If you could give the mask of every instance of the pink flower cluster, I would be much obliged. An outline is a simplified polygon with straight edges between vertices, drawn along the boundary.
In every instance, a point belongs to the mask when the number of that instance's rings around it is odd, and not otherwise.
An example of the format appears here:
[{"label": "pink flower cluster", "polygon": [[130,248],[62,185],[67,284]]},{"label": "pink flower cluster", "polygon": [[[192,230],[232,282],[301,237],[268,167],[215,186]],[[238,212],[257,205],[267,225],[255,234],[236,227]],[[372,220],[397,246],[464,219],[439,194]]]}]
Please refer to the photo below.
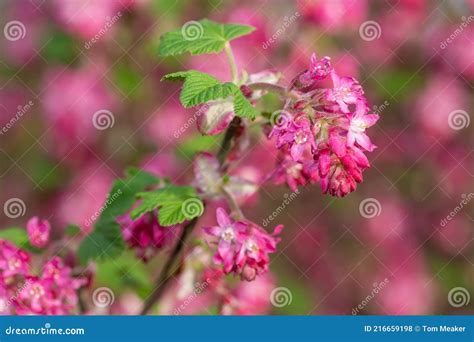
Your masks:
[{"label": "pink flower cluster", "polygon": [[[369,114],[369,108],[362,88],[358,81],[351,77],[340,77],[331,66],[329,56],[319,60],[313,53],[310,67],[295,78],[289,90],[290,97],[283,110],[275,113],[272,118],[274,125],[269,135],[276,138],[276,145],[280,152],[277,168],[273,176],[276,183],[286,183],[294,190],[300,185],[319,182],[324,193],[329,193],[334,196],[342,197],[356,189],[356,183],[362,182],[362,173],[370,164],[363,151],[372,152],[376,147],[365,133],[365,129],[375,124],[380,116],[376,114]],[[326,89],[323,85],[329,76],[332,81],[332,87]]]},{"label": "pink flower cluster", "polygon": [[37,217],[32,217],[27,223],[27,231],[30,242],[32,246],[40,248],[45,247],[49,241],[51,227],[49,222],[46,220],[41,220]]},{"label": "pink flower cluster", "polygon": [[76,309],[78,301],[77,289],[86,283],[84,279],[76,278],[71,275],[71,268],[65,265],[60,257],[54,257],[44,265],[40,276],[31,275],[30,266],[30,255],[25,251],[18,248],[8,241],[0,240],[0,314],[14,314],[25,315],[29,314],[48,315],[63,315],[70,314]]},{"label": "pink flower cluster", "polygon": [[216,215],[218,226],[204,227],[206,233],[218,239],[217,243],[218,247],[213,259],[215,263],[223,266],[223,269],[226,274],[232,273],[240,275],[243,280],[252,281],[259,275],[268,271],[269,261],[269,254],[276,252],[276,245],[280,240],[274,236],[279,234],[284,226],[281,225],[277,226],[272,235],[268,234],[265,230],[254,223],[246,220],[232,221],[226,211],[221,208],[217,208]]},{"label": "pink flower cluster", "polygon": [[144,214],[135,220],[131,219],[130,214],[127,214],[117,218],[117,222],[121,225],[123,237],[130,249],[135,249],[137,257],[146,262],[157,253],[158,250],[166,245],[171,241],[175,227],[164,227],[159,224],[156,211]]}]

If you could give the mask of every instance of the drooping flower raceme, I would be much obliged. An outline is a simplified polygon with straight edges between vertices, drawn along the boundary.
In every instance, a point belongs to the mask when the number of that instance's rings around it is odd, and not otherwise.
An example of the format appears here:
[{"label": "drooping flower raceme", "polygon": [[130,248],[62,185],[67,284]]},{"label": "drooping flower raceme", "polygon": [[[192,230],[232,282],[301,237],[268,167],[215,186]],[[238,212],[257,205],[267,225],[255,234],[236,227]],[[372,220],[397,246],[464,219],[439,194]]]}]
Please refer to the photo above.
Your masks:
[{"label": "drooping flower raceme", "polygon": [[[276,138],[276,146],[280,152],[277,168],[272,177],[277,184],[286,183],[294,190],[300,185],[319,182],[323,192],[335,196],[342,197],[356,189],[356,184],[362,182],[362,172],[371,165],[363,152],[372,152],[376,147],[365,133],[366,129],[374,125],[380,117],[376,114],[371,114],[362,88],[358,81],[351,77],[340,77],[331,66],[329,56],[319,60],[314,53],[309,68],[296,77],[288,90],[289,97],[282,111],[276,112],[272,120],[274,125],[268,138]],[[330,76],[333,86],[327,89],[322,84]]]},{"label": "drooping flower raceme", "polygon": [[136,251],[136,255],[145,262],[146,262],[157,253],[157,251],[169,243],[171,240],[176,227],[164,227],[159,224],[156,210],[145,214],[134,220],[130,216],[130,214],[126,214],[117,218],[117,221],[121,226],[124,239],[128,246]]},{"label": "drooping flower raceme", "polygon": [[218,208],[216,212],[217,226],[208,227],[204,227],[205,232],[209,235],[217,238],[217,250],[214,256],[214,262],[223,266],[223,269],[226,274],[233,273],[241,276],[242,279],[249,281],[254,280],[257,275],[262,274],[268,271],[269,259],[269,254],[276,252],[276,245],[280,239],[275,236],[279,234],[283,226],[277,226],[272,234],[268,234],[265,230],[254,223],[247,220],[243,220],[233,221],[224,209]]}]

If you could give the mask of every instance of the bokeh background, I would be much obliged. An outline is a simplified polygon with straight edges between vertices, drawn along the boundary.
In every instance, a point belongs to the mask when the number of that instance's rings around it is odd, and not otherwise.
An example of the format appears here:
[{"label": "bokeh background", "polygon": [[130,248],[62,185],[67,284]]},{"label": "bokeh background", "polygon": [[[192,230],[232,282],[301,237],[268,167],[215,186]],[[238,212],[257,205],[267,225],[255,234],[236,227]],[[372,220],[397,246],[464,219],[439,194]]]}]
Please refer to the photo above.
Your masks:
[{"label": "bokeh background", "polygon": [[[342,200],[322,195],[318,186],[306,187],[273,220],[286,226],[278,252],[272,257],[271,276],[240,291],[240,296],[254,305],[247,313],[304,314],[474,314],[474,292],[474,125],[472,118],[474,67],[474,1],[374,0],[279,1],[61,0],[0,0],[0,80],[0,205],[12,198],[20,198],[26,205],[25,215],[12,219],[0,214],[0,227],[24,226],[28,218],[35,215],[49,220],[57,233],[73,222],[88,231],[88,219],[101,207],[114,179],[121,177],[127,166],[139,166],[181,183],[192,178],[191,159],[198,150],[215,150],[220,137],[200,137],[191,118],[194,113],[179,106],[179,85],[161,83],[164,73],[191,68],[211,73],[226,81],[229,72],[224,55],[161,58],[156,54],[160,34],[177,29],[187,22],[207,17],[217,21],[252,24],[258,31],[232,43],[239,67],[254,73],[268,68],[282,71],[286,83],[307,66],[311,53],[331,56],[338,74],[356,76],[381,119],[369,132],[378,149],[369,155],[372,166],[357,191]],[[148,292],[157,269],[139,263],[132,255],[97,266],[96,284],[113,288],[117,300],[112,312],[122,314]],[[249,147],[249,152],[239,163],[241,173],[257,181],[271,171],[274,161],[268,142],[255,136]],[[273,213],[289,195],[291,190],[267,184],[243,209],[248,217],[259,223]],[[291,291],[291,302],[281,307],[270,304],[267,293],[278,285]],[[109,122],[99,129],[93,125],[93,115],[99,111],[107,113]],[[453,291],[462,291],[462,303],[453,302]],[[270,107],[278,105],[273,97],[266,98]],[[205,215],[213,221],[213,212]]]}]

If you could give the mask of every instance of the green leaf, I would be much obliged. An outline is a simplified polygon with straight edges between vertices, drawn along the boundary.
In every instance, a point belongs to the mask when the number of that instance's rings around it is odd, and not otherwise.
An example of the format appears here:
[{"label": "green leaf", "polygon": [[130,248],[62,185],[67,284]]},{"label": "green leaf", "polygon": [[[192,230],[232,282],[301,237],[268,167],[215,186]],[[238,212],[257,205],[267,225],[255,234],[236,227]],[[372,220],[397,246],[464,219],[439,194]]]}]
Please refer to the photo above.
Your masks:
[{"label": "green leaf", "polygon": [[12,227],[0,230],[0,240],[7,240],[15,245],[19,248],[24,249],[28,251],[34,253],[38,253],[42,251],[40,249],[31,245],[27,234],[26,229],[19,227]]},{"label": "green leaf", "polygon": [[11,227],[1,230],[0,231],[0,239],[3,240],[7,240],[15,245],[20,248],[24,248],[25,246],[29,244],[29,241],[27,233],[25,229],[24,228],[16,227]]},{"label": "green leaf", "polygon": [[202,215],[204,208],[202,201],[197,196],[195,189],[189,186],[182,186],[168,185],[155,191],[138,193],[138,197],[142,199],[141,204],[132,211],[131,218],[135,219],[147,212],[149,212],[159,208],[158,217],[160,225],[165,226],[170,226],[175,225]]},{"label": "green leaf", "polygon": [[254,31],[254,27],[246,25],[230,24],[222,24],[206,19],[198,21],[190,21],[186,23],[178,30],[166,33],[161,36],[158,52],[160,56],[169,56],[188,52],[195,55],[210,53],[217,53],[223,50],[226,43],[234,39],[248,34]]},{"label": "green leaf", "polygon": [[95,224],[93,232],[84,238],[79,248],[78,253],[79,260],[84,264],[90,259],[99,260],[103,260],[119,256],[125,247],[120,226],[116,221],[116,217],[126,214],[135,203],[137,193],[142,192],[148,186],[159,183],[159,179],[152,175],[144,171],[136,169],[129,169],[126,174],[126,178],[116,180],[109,194],[108,198],[100,210],[101,213]]},{"label": "green leaf", "polygon": [[70,224],[65,228],[64,233],[69,236],[75,236],[79,234],[80,234],[81,230],[82,229],[78,226],[73,224]]},{"label": "green leaf", "polygon": [[180,101],[185,108],[191,107],[214,100],[221,99],[225,99],[229,97],[233,97],[234,105],[234,111],[236,115],[253,119],[258,113],[257,111],[241,92],[239,87],[233,83],[221,83],[211,75],[194,70],[182,71],[169,74],[164,76],[161,80],[180,81],[184,80],[184,82],[180,96]]},{"label": "green leaf", "polygon": [[258,112],[252,105],[245,97],[241,92],[240,89],[234,95],[234,110],[235,114],[241,117],[246,117],[252,119],[256,117],[258,113]]},{"label": "green leaf", "polygon": [[116,295],[123,293],[128,290],[132,289],[142,296],[146,297],[153,289],[153,284],[150,280],[149,273],[144,263],[138,263],[134,255],[133,251],[125,251],[122,255],[116,258],[97,263],[96,280],[96,284],[106,286],[113,290]]}]

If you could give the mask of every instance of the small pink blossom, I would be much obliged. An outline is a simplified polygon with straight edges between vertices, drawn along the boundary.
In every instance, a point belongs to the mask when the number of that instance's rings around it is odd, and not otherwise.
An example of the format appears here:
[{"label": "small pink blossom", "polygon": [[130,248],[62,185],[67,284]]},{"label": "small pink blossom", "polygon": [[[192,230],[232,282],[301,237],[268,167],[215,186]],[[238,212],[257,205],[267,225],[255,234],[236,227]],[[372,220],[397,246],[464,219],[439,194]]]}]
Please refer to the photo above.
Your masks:
[{"label": "small pink blossom", "polygon": [[9,279],[18,275],[24,275],[29,272],[30,256],[28,253],[18,248],[8,241],[4,240],[0,240],[0,276],[1,280],[5,281]]},{"label": "small pink blossom", "polygon": [[365,134],[365,130],[369,127],[373,126],[377,122],[380,117],[376,114],[367,114],[368,108],[366,103],[362,101],[358,101],[357,106],[355,112],[351,115],[349,119],[350,123],[349,124],[347,138],[347,145],[351,147],[356,143],[361,147],[370,152],[374,150],[376,146],[372,144],[369,137]]},{"label": "small pink blossom", "polygon": [[84,284],[84,280],[72,277],[71,270],[67,265],[66,267],[60,257],[55,257],[44,265],[42,275],[40,276],[26,276],[23,288],[15,299],[16,313],[22,315],[30,314],[47,315],[66,315],[72,313],[77,306],[78,300],[77,289]]},{"label": "small pink blossom", "polygon": [[280,239],[273,237],[279,234],[283,227],[281,225],[276,227],[272,235],[268,234],[264,229],[249,221],[245,220],[233,221],[224,209],[218,207],[216,214],[218,225],[204,228],[207,234],[217,238],[217,250],[214,256],[214,262],[222,266],[225,273],[232,273],[240,275],[242,279],[249,281],[254,280],[257,275],[262,274],[268,271],[269,259],[269,254],[276,252],[276,245]]},{"label": "small pink blossom", "polygon": [[355,104],[358,100],[362,99],[362,96],[364,93],[358,81],[351,77],[342,77],[338,76],[334,70],[331,72],[331,76],[333,83],[333,88],[328,90],[326,94],[326,100],[336,102],[344,113],[350,113],[348,105]]},{"label": "small pink blossom", "polygon": [[49,242],[49,238],[51,229],[50,223],[46,220],[41,220],[37,217],[32,217],[27,223],[27,231],[28,235],[31,245],[37,247],[41,248],[45,246]]},{"label": "small pink blossom", "polygon": [[129,247],[135,250],[137,256],[145,262],[146,262],[157,253],[157,251],[167,245],[171,241],[176,229],[176,226],[170,227],[164,227],[159,224],[156,211],[147,213],[134,220],[130,217],[130,214],[126,214],[117,218],[117,221],[121,226],[124,239]]}]

